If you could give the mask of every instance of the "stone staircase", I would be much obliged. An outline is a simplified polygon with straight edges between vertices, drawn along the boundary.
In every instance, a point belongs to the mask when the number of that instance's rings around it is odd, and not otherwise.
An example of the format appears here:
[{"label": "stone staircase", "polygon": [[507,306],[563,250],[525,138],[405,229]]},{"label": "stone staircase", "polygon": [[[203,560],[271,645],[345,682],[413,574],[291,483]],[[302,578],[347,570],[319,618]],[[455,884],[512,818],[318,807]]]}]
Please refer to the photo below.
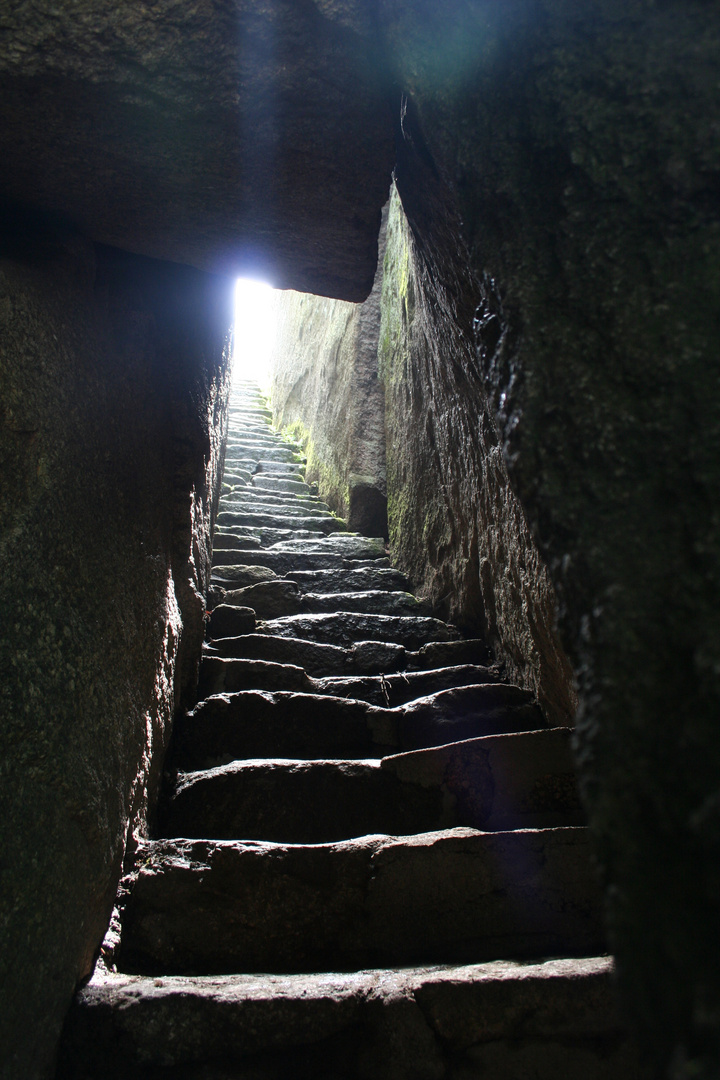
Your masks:
[{"label": "stone staircase", "polygon": [[435,619],[387,560],[382,540],[350,535],[304,479],[300,449],[271,431],[269,410],[257,389],[244,383],[232,397],[222,500],[216,524],[213,580],[199,704],[176,725],[155,838],[141,845],[133,871],[122,883],[119,907],[97,972],[77,997],[66,1028],[58,1077],[227,1080],[487,1078],[491,1080],[620,1080],[638,1075],[634,1054],[616,1018],[589,845],[577,797],[567,729],[549,728],[528,692],[507,684],[482,643]]}]

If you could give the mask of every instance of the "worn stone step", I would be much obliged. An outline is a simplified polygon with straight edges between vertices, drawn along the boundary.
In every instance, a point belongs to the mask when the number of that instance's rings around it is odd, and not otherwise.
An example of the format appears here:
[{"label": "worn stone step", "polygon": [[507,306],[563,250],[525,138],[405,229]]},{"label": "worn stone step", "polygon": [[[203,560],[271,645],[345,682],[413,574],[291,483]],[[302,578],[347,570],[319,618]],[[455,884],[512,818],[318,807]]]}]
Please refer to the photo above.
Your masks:
[{"label": "worn stone step", "polygon": [[251,431],[249,425],[233,423],[229,423],[226,444],[228,446],[240,443],[258,443],[280,445],[284,445],[285,441],[281,435],[268,426],[261,427],[256,423],[253,431]]},{"label": "worn stone step", "polygon": [[302,518],[306,517],[333,518],[332,512],[315,505],[306,506],[298,504],[296,500],[286,503],[274,503],[258,499],[248,499],[246,489],[235,489],[231,494],[220,496],[220,508],[236,513],[270,515],[280,515],[284,517]]},{"label": "worn stone step", "polygon": [[219,568],[224,576],[228,589],[239,589],[258,582],[276,579],[278,575],[271,568],[260,565],[233,564],[235,565],[223,565]]},{"label": "worn stone step", "polygon": [[286,445],[283,439],[269,429],[262,431],[256,429],[254,432],[237,430],[234,431],[230,430],[226,441],[226,450],[238,447],[278,447]]},{"label": "worn stone step", "polygon": [[243,490],[251,482],[253,473],[249,470],[238,468],[225,469],[223,476],[223,487],[227,486],[232,490],[238,491]]},{"label": "worn stone step", "polygon": [[240,975],[153,978],[112,974],[99,969],[73,1001],[61,1047],[57,1080],[155,1080],[172,1075],[188,1080],[228,1080],[229,1076],[260,1080],[307,1080],[433,1080],[484,1077],[511,1080],[639,1080],[645,1073],[618,1015],[611,958],[603,956],[524,962],[502,960],[474,965],[365,970],[348,974]]},{"label": "worn stone step", "polygon": [[269,425],[272,420],[272,413],[270,409],[259,404],[257,405],[253,402],[242,402],[235,404],[231,401],[228,407],[228,413],[229,423],[236,423],[242,422],[246,417],[250,422],[260,417],[265,417]]},{"label": "worn stone step", "polygon": [[348,647],[360,640],[373,640],[401,645],[408,649],[417,650],[426,643],[448,641],[459,637],[459,630],[439,620],[423,616],[368,615],[360,613],[342,612],[333,614],[304,614],[268,620],[264,625],[264,632],[273,636],[297,638]]},{"label": "worn stone step", "polygon": [[409,583],[402,573],[392,568],[376,568],[372,566],[367,568],[352,570],[291,571],[287,573],[288,578],[297,582],[303,592],[322,595],[343,592],[351,593],[379,589],[394,591],[410,592]]},{"label": "worn stone step", "polygon": [[258,472],[253,478],[253,487],[257,490],[276,492],[282,492],[301,495],[308,495],[312,494],[312,488],[307,484],[300,481]]},{"label": "worn stone step", "polygon": [[256,612],[250,605],[231,605],[223,602],[214,606],[205,627],[209,638],[226,638],[254,633],[256,623]]},{"label": "worn stone step", "polygon": [[455,687],[433,693],[387,711],[398,715],[399,742],[403,749],[423,748],[491,734],[506,734],[546,728],[545,718],[530,693],[516,686],[499,683]]},{"label": "worn stone step", "polygon": [[273,432],[274,430],[265,415],[236,408],[230,405],[228,413],[228,434],[240,432],[253,431],[257,430],[262,433]]},{"label": "worn stone step", "polygon": [[389,565],[387,560],[363,559],[348,559],[341,551],[324,554],[307,554],[300,552],[283,552],[272,549],[258,551],[251,548],[213,552],[213,560],[216,567],[213,571],[213,580],[227,580],[223,576],[227,568],[238,564],[266,566],[282,576],[297,570],[354,569]]},{"label": "worn stone step", "polygon": [[[529,695],[515,687],[493,685],[455,688],[390,709],[320,694],[318,682],[313,683],[314,693],[271,693],[265,694],[231,690],[235,661],[216,657],[204,657],[200,677],[208,682],[223,680],[223,687],[176,721],[173,753],[177,769],[194,771],[242,759],[288,757],[305,759],[374,758],[492,735],[538,730],[545,726],[541,713],[529,701]],[[238,668],[238,679],[248,679],[243,662]]]},{"label": "worn stone step", "polygon": [[255,583],[238,589],[225,591],[224,604],[241,606],[246,605],[252,607],[260,619],[269,619],[299,612],[304,610],[304,599],[296,582],[278,578],[268,581]]},{"label": "worn stone step", "polygon": [[386,554],[383,538],[369,538],[350,533],[338,533],[309,544],[297,541],[291,542],[285,542],[277,546],[277,550],[287,552],[297,551],[304,554],[341,553],[347,558],[362,559],[384,558]]},{"label": "worn stone step", "polygon": [[251,486],[237,489],[237,495],[238,501],[247,506],[263,505],[274,506],[287,506],[316,509],[325,512],[331,512],[330,507],[317,496],[309,495],[304,496],[258,489]]},{"label": "worn stone step", "polygon": [[[214,539],[213,559],[217,552],[229,552],[233,550],[261,546],[261,538],[259,533],[254,533],[250,530],[243,531],[227,532],[221,528],[215,530]],[[222,561],[215,565],[223,565]],[[246,542],[249,536],[250,543]]]},{"label": "worn stone step", "polygon": [[[297,692],[281,690],[271,692],[251,689],[210,696],[199,702],[195,709],[177,718],[170,754],[173,767],[187,771],[209,768],[240,759],[288,757],[303,759],[380,757],[398,751],[396,718],[363,703],[328,697],[299,688]],[[249,661],[243,661],[239,672],[243,673]],[[293,673],[303,669],[289,668]]]},{"label": "worn stone step", "polygon": [[220,510],[217,516],[217,524],[223,528],[242,527],[252,527],[306,529],[322,534],[346,530],[346,523],[341,519],[331,515],[302,515],[285,514],[279,507],[276,511],[264,512],[257,510],[247,511],[236,509],[230,509],[225,503],[225,508]]},{"label": "worn stone step", "polygon": [[275,446],[263,443],[256,443],[249,441],[238,443],[226,448],[226,461],[231,462],[238,459],[254,459],[257,461],[296,462],[296,455],[294,451],[281,445]]},{"label": "worn stone step", "polygon": [[227,563],[227,553],[242,551],[242,542],[247,538],[251,538],[246,547],[255,548],[259,544],[265,549],[274,551],[278,544],[285,544],[297,539],[311,542],[322,541],[327,534],[322,532],[319,528],[307,528],[303,519],[286,519],[285,527],[255,526],[244,526],[223,520],[218,520],[219,538],[228,537],[230,547],[213,546],[213,566],[221,566]]},{"label": "worn stone step", "polygon": [[231,671],[223,659],[206,656],[202,659],[199,686],[199,696],[203,698],[213,694],[227,694],[238,691],[255,690],[266,690],[270,693],[278,691],[294,691],[310,693],[320,692],[317,684],[301,666],[251,658],[233,660]]},{"label": "worn stone step", "polygon": [[[218,693],[230,689],[231,669],[227,666],[235,659],[262,659],[280,663],[288,663],[305,668],[313,676],[347,674],[354,670],[350,650],[330,644],[300,639],[286,639],[258,633],[252,634],[219,636],[211,641],[211,650],[204,655],[200,673],[200,685],[203,693]],[[220,666],[210,662],[221,658],[227,662]],[[214,608],[213,615],[220,608]]]},{"label": "worn stone step", "polygon": [[569,731],[562,729],[489,737],[373,760],[306,760],[270,759],[238,761],[210,769],[179,774],[173,789],[160,811],[157,836],[228,839],[249,838],[288,843],[322,843],[377,833],[405,835],[463,826],[490,831],[583,824],[569,743]]},{"label": "worn stone step", "polygon": [[162,840],[139,845],[136,876],[124,914],[118,965],[129,973],[219,974],[239,971],[284,973],[437,963],[478,962],[497,959],[596,954],[605,950],[600,899],[592,871],[590,839],[583,827],[489,833],[458,829],[403,838],[376,836],[330,844],[306,846],[234,841]]},{"label": "worn stone step", "polygon": [[[301,539],[312,540],[327,535],[316,530],[305,528],[290,528],[276,529],[265,527],[246,527],[221,525],[222,531],[216,534],[217,546],[213,552],[213,566],[221,567],[226,565],[227,552],[240,553],[246,548],[269,550],[284,539]],[[232,532],[224,531],[232,527]],[[296,524],[302,524],[296,520]]]},{"label": "worn stone step", "polygon": [[445,689],[450,689],[463,686],[488,684],[501,681],[501,670],[496,666],[459,665],[450,667],[420,671],[404,671],[398,674],[383,674],[378,676],[326,677],[318,680],[319,692],[363,701],[382,707],[394,707]]},{"label": "worn stone step", "polygon": [[426,607],[410,594],[402,592],[370,591],[355,593],[323,594],[302,594],[296,581],[277,579],[226,592],[223,603],[234,606],[248,606],[254,608],[258,618],[268,620],[300,613],[329,613],[350,612],[407,616],[412,614],[427,615]]},{"label": "worn stone step", "polygon": [[[282,477],[293,478],[304,480],[305,469],[304,458],[302,463],[288,463],[264,460],[259,461],[255,475],[263,475],[268,474]],[[289,447],[296,455],[300,455],[300,448]]]},{"label": "worn stone step", "polygon": [[303,596],[301,610],[310,613],[350,613],[429,617],[431,612],[430,605],[405,591],[376,590],[354,592],[328,593],[307,593]]},{"label": "worn stone step", "polygon": [[[298,527],[278,528],[273,528],[262,526],[249,527],[231,526],[220,522],[220,527],[226,530],[232,527],[231,543],[241,543],[250,547],[266,550],[273,548],[278,544],[298,540],[303,540],[309,542],[324,538],[326,534],[317,529],[310,529],[298,526],[303,524],[298,518],[291,521]],[[219,548],[213,549],[213,565],[223,565],[223,553],[230,549]]]},{"label": "worn stone step", "polygon": [[467,664],[474,664],[483,665],[491,660],[490,652],[485,642],[481,639],[458,640],[430,642],[408,658],[408,670],[421,670]]},{"label": "worn stone step", "polygon": [[217,636],[206,645],[206,654],[229,658],[252,656],[305,666],[316,678],[331,675],[377,675],[384,672],[401,671],[406,667],[408,653],[404,647],[391,642],[367,641],[356,641],[348,649],[330,644],[296,638],[285,638],[259,632],[253,635],[235,636]]}]

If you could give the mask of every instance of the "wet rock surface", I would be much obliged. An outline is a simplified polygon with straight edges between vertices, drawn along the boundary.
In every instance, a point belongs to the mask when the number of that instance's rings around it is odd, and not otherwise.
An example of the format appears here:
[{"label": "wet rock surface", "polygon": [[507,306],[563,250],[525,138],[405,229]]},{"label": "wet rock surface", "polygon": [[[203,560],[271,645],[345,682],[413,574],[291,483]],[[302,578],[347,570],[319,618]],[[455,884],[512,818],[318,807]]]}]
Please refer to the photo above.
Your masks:
[{"label": "wet rock surface", "polygon": [[[627,1049],[616,1022],[601,1017],[590,1034],[586,1020],[608,965],[582,957],[604,950],[600,903],[565,728],[549,728],[531,693],[506,682],[484,643],[423,612],[404,578],[387,564],[383,540],[352,536],[335,517],[332,534],[276,543],[271,531],[253,548],[234,548],[228,541],[242,525],[228,516],[239,491],[258,492],[263,459],[244,484],[238,480],[222,495],[223,545],[214,555],[212,611],[200,677],[200,702],[176,722],[153,839],[146,842],[123,886],[118,914],[119,938],[107,941],[106,961],[116,973],[99,974],[79,998],[69,1020],[61,1076],[89,1080],[100,1045],[124,1031],[121,1061],[141,1061],[142,1068],[181,1068],[189,1076],[217,1059],[230,1075],[252,1066],[264,1078],[286,1076],[283,1053],[316,1063],[316,1076],[440,1077],[463,1061],[459,1076],[478,1077],[486,1059],[502,1062],[516,1054],[510,1027],[500,1024],[492,1038],[481,1035],[475,1014],[485,981],[507,999],[510,1016],[526,993],[523,960],[539,986],[546,975],[558,1002],[573,998],[566,1024],[576,1060],[592,1067],[601,1048],[607,1062],[626,1065]],[[206,1052],[207,1041],[249,997],[275,1013],[258,1013],[253,1036],[245,1020],[224,1047]],[[231,435],[264,403],[256,388],[237,390]],[[271,522],[303,518],[287,511],[286,493],[261,512]],[[143,1027],[156,1002],[157,1049],[149,1051]],[[421,966],[459,964],[449,982]],[[340,1073],[331,1070],[334,1039],[346,1049]],[[533,1045],[533,1053],[556,1063],[557,1045]],[[119,1018],[132,987],[138,992],[137,1008]],[[553,969],[534,962],[550,955],[566,956]],[[176,1022],[182,1029],[166,1048],[164,1036]],[[348,972],[320,977],[289,974],[309,971]],[[348,1062],[357,1033],[360,1058]],[[379,997],[368,993],[370,984],[386,988]]]}]

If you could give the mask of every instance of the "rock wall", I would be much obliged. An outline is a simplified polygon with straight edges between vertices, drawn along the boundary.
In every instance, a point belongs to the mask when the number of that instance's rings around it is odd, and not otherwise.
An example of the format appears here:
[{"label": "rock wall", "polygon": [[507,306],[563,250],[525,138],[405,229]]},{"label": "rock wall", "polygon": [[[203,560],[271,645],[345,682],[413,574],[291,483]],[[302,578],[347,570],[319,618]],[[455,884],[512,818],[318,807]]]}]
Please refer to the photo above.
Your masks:
[{"label": "rock wall", "polygon": [[[391,200],[383,278],[379,362],[386,400],[388,503],[391,551],[395,562],[431,601],[439,615],[473,632],[481,632],[514,681],[533,691],[553,724],[572,724],[576,705],[571,669],[555,632],[555,595],[550,579],[511,487],[486,395],[476,370],[471,330],[473,283],[462,257],[457,223],[449,221],[447,215],[428,214],[420,248],[413,237],[395,188]],[[426,195],[434,190],[431,176],[424,179]]]},{"label": "rock wall", "polygon": [[[720,23],[716,4],[601,0],[578,5],[568,0],[436,5],[380,0],[384,31],[404,96],[398,103],[398,186],[414,239],[427,266],[454,263],[424,242],[443,215],[451,232],[460,218],[475,281],[470,306],[476,308],[476,378],[490,397],[509,474],[560,597],[563,637],[581,682],[577,748],[582,786],[598,846],[610,932],[626,1006],[643,1035],[648,1058],[670,1076],[716,1076],[720,1057],[720,985],[714,940],[720,900],[718,806],[720,682],[720,600],[718,311],[720,307],[720,149],[715,118],[720,110],[717,70]],[[470,424],[476,410],[464,392],[451,398],[454,432]],[[449,543],[430,519],[437,546]]]},{"label": "rock wall", "polygon": [[231,318],[229,285],[196,272],[94,247],[73,234],[15,214],[0,259],[0,351],[2,486],[0,493],[0,611],[0,694],[2,702],[0,905],[0,1036],[4,1078],[49,1076],[56,1038],[76,983],[89,972],[109,918],[128,833],[141,832],[155,792],[175,705],[195,690],[209,567],[210,520],[217,492],[226,386],[224,339]]},{"label": "rock wall", "polygon": [[[279,297],[271,395],[275,423],[296,435],[303,442],[308,460],[306,476],[309,482],[317,482],[323,497],[335,512],[347,519],[350,529],[371,536],[387,536],[387,521],[384,397],[378,374],[377,358],[382,270],[381,257],[370,297],[361,305],[296,293],[286,293]],[[384,248],[385,223],[380,232],[380,253]]]}]

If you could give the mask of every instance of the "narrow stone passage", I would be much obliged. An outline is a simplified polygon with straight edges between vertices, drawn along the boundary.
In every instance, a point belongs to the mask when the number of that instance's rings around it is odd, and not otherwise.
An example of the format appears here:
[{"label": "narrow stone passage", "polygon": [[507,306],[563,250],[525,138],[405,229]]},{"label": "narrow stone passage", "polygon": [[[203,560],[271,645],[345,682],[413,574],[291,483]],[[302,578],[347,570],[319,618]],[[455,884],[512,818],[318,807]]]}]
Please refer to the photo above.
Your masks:
[{"label": "narrow stone passage", "polygon": [[221,508],[217,519],[207,644],[201,672],[199,705],[176,725],[155,838],[143,844],[124,891],[120,932],[111,960],[79,995],[66,1032],[61,1077],[181,1077],[194,1080],[314,1078],[538,1078],[635,1076],[634,1066],[614,1013],[597,893],[576,789],[567,728],[549,729],[528,692],[505,683],[481,640],[464,640],[457,629],[434,618],[387,559],[383,541],[350,534],[306,481],[300,449],[271,430],[271,414],[258,389],[245,383],[232,396]]}]

